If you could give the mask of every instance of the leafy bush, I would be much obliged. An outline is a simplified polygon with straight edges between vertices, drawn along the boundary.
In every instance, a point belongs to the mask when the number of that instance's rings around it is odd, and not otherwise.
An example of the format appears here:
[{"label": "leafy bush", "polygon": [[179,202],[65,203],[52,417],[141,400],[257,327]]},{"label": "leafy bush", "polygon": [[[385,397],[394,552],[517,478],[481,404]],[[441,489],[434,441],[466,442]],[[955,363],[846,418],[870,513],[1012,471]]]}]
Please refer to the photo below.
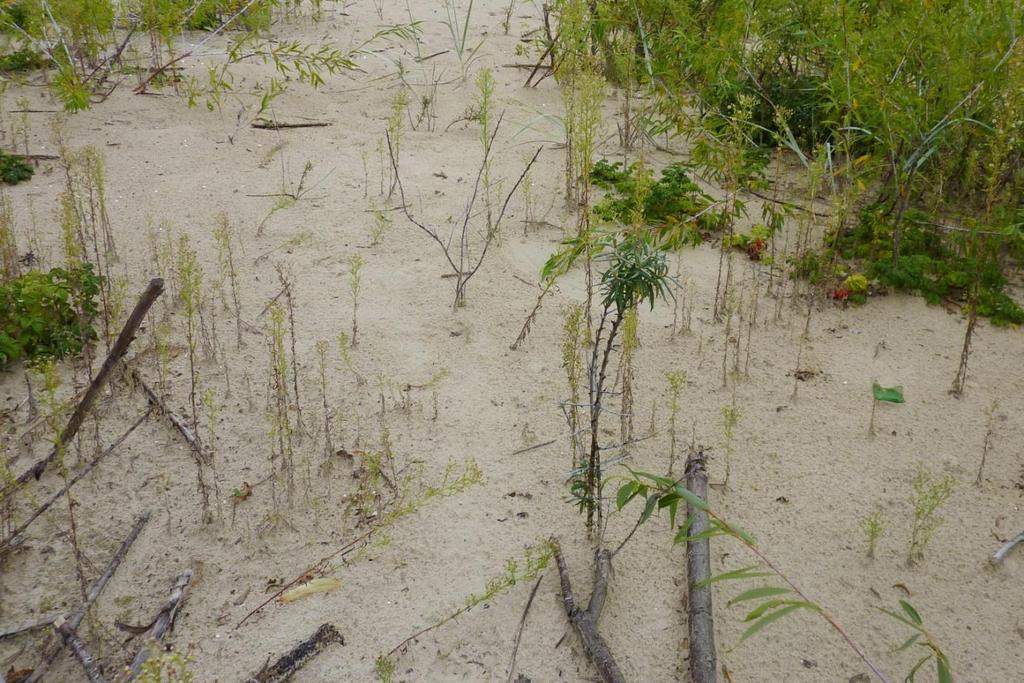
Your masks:
[{"label": "leafy bush", "polygon": [[9,185],[14,185],[31,178],[34,173],[34,168],[22,158],[17,156],[0,152],[0,180]]},{"label": "leafy bush", "polygon": [[80,352],[85,344],[98,338],[92,322],[98,311],[96,299],[100,284],[91,264],[83,264],[71,270],[56,268],[47,271],[31,271],[0,286],[0,366],[25,357],[29,361],[45,358],[59,358]]},{"label": "leafy bush", "polygon": [[686,165],[677,163],[666,167],[657,181],[653,180],[650,170],[636,162],[626,169],[621,162],[610,163],[604,159],[597,161],[591,174],[594,184],[609,191],[608,195],[594,206],[594,214],[603,220],[630,224],[639,216],[643,223],[657,229],[660,244],[670,246],[699,240],[690,227],[695,223],[698,228],[706,232],[718,229],[722,214],[711,210],[712,200],[688,175],[689,169]]},{"label": "leafy bush", "polygon": [[16,73],[37,70],[45,67],[47,64],[45,57],[37,51],[26,48],[21,48],[0,56],[0,72],[11,73]]},{"label": "leafy bush", "polygon": [[[856,228],[834,240],[839,256],[849,261],[863,264],[864,277],[891,289],[920,294],[932,305],[951,300],[969,303],[971,289],[978,283],[977,312],[999,326],[1024,324],[1024,309],[1006,293],[1008,282],[998,256],[998,249],[1014,247],[1013,239],[1001,239],[998,245],[983,247],[979,237],[976,243],[972,232],[945,235],[934,227],[936,221],[924,211],[909,208],[903,218],[904,226],[899,257],[894,260],[891,251],[894,217],[876,206],[865,210]],[[852,280],[852,275],[840,288],[854,295]]]}]

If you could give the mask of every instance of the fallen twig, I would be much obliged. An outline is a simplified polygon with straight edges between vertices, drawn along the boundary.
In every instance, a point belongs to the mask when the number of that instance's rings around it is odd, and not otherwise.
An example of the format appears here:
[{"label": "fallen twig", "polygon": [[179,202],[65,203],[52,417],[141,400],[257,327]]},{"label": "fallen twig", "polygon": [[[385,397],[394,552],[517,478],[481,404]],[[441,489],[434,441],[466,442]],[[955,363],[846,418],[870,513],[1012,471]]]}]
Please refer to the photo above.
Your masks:
[{"label": "fallen twig", "polygon": [[0,631],[0,639],[16,636],[21,634],[43,629],[52,626],[57,619],[62,616],[62,613],[56,613],[38,621]]},{"label": "fallen twig", "polygon": [[204,464],[208,464],[208,455],[201,445],[196,435],[183,419],[174,413],[156,393],[144,380],[138,370],[132,368],[130,372],[134,382],[142,389],[151,405],[157,408],[159,412],[167,418],[186,442],[199,460]]},{"label": "fallen twig", "polygon": [[[158,277],[150,281],[113,345],[100,370],[94,378],[59,437],[58,444],[69,444],[77,432],[93,403],[106,383],[113,368],[121,361],[151,306],[163,291],[164,281]],[[56,460],[59,449],[56,445],[47,457],[33,465],[17,479],[17,485],[23,484],[34,478],[38,480],[48,465]],[[4,488],[4,498],[15,488],[15,484]]]},{"label": "fallen twig", "polygon": [[564,607],[569,620],[580,637],[587,655],[598,671],[604,683],[624,683],[624,679],[606,642],[599,632],[597,626],[607,592],[607,587],[611,566],[611,555],[607,549],[600,549],[595,553],[594,586],[587,608],[583,611],[577,607],[573,593],[568,569],[557,541],[553,539],[554,554],[559,574]]},{"label": "fallen twig", "polygon": [[99,463],[103,459],[117,448],[142,422],[146,420],[151,412],[151,407],[131,425],[124,433],[63,486],[60,490],[44,503],[37,508],[30,517],[14,530],[0,543],[0,547],[7,546],[30,526],[40,516],[65,494],[69,491],[71,487],[91,472]]},{"label": "fallen twig", "polygon": [[[75,631],[78,627],[93,603],[94,603],[122,562],[131,546],[135,541],[150,518],[150,513],[147,511],[137,519],[130,532],[108,564],[101,576],[94,581],[87,594],[85,602],[82,606],[63,621],[70,631]],[[42,655],[40,663],[24,683],[37,683],[43,679],[49,666],[60,652],[63,646],[63,642],[52,641],[42,647]]]},{"label": "fallen twig", "polygon": [[78,635],[75,629],[70,627],[69,623],[65,621],[56,625],[56,630],[61,636],[64,643],[69,646],[82,666],[90,683],[107,683],[100,670],[96,661]]},{"label": "fallen twig", "polygon": [[255,129],[264,130],[278,130],[287,129],[310,128],[328,127],[333,125],[333,122],[323,121],[297,122],[278,122],[265,119],[260,119],[251,123],[251,127]]},{"label": "fallen twig", "polygon": [[512,683],[515,671],[516,659],[525,625],[528,613],[531,607],[541,582],[543,579],[543,574],[538,577],[531,591],[527,602],[521,617],[514,642],[509,670],[508,683]]},{"label": "fallen twig", "polygon": [[331,623],[325,623],[320,626],[314,634],[283,655],[272,665],[266,666],[258,673],[246,680],[246,683],[283,683],[291,679],[295,672],[300,669],[332,643],[345,644],[344,638]]},{"label": "fallen twig", "polygon": [[138,674],[150,655],[149,641],[161,641],[164,637],[173,627],[175,618],[185,598],[189,584],[193,575],[192,569],[188,569],[178,576],[167,600],[154,621],[146,633],[145,639],[146,643],[137,654],[132,663],[130,673],[127,680],[133,680]]},{"label": "fallen twig", "polygon": [[334,552],[322,558],[311,566],[302,574],[282,586],[272,595],[245,615],[236,625],[235,629],[241,627],[245,622],[283,594],[290,588],[311,578],[316,574],[322,572],[329,561],[339,557],[343,557],[369,541],[370,537],[377,531],[378,527],[372,527],[360,536],[346,544]]},{"label": "fallen twig", "polygon": [[1015,546],[1024,542],[1024,532],[1022,532],[1001,546],[993,555],[990,561],[994,564],[1001,563],[1009,553]]}]

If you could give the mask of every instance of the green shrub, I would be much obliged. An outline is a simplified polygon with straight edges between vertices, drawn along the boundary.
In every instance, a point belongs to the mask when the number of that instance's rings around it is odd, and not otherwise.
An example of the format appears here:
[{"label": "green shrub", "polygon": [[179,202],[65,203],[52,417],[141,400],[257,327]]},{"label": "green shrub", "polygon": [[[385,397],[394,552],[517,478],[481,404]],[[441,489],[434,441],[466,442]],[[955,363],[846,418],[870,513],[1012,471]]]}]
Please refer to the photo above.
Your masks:
[{"label": "green shrub", "polygon": [[22,48],[0,56],[0,72],[11,73],[16,73],[37,70],[47,66],[47,60],[43,55],[36,51],[26,48]]},{"label": "green shrub", "polygon": [[83,264],[71,270],[56,268],[47,271],[31,271],[0,286],[0,366],[25,357],[29,361],[45,358],[60,358],[80,352],[85,344],[98,338],[92,322],[98,311],[96,299],[100,283],[91,264]]},{"label": "green shrub", "polygon": [[17,156],[0,152],[0,178],[5,184],[14,185],[31,178],[34,173],[34,168],[22,158]]},{"label": "green shrub", "polygon": [[699,240],[699,235],[694,235],[691,227],[694,223],[692,217],[700,214],[695,226],[704,231],[713,231],[720,227],[722,213],[709,210],[713,201],[689,176],[689,168],[684,164],[678,163],[666,167],[656,181],[652,179],[650,170],[636,162],[626,169],[621,162],[610,163],[602,159],[595,164],[590,176],[594,184],[610,192],[594,206],[594,214],[602,220],[631,224],[638,212],[644,223],[657,229],[659,246],[670,247]]}]

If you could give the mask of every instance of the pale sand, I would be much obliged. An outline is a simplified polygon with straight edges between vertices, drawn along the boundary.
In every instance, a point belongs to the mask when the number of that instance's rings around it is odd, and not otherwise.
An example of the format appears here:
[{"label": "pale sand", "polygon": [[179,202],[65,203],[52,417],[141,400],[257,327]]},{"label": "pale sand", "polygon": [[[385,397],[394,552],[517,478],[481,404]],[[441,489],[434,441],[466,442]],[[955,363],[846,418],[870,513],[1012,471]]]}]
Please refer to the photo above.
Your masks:
[{"label": "pale sand", "polygon": [[[193,654],[197,681],[240,681],[330,620],[348,642],[328,649],[296,676],[294,681],[372,681],[375,657],[459,607],[526,547],[554,534],[561,539],[580,596],[589,593],[591,551],[581,518],[567,502],[567,431],[558,405],[567,393],[560,357],[561,305],[583,300],[582,273],[569,274],[546,303],[523,350],[508,350],[535,298],[538,271],[562,233],[554,226],[522,232],[523,198],[513,200],[503,236],[469,286],[467,308],[451,311],[452,282],[439,248],[398,213],[382,244],[371,248],[362,156],[367,156],[371,199],[380,175],[377,151],[396,86],[392,64],[368,56],[364,73],[333,78],[316,93],[298,84],[274,106],[280,120],[333,120],[333,127],[272,132],[236,127],[234,103],[219,113],[187,109],[179,99],[133,96],[128,81],[104,104],[67,120],[70,146],[94,145],[106,155],[109,208],[133,296],[152,275],[146,223],[166,221],[196,244],[210,280],[216,271],[213,215],[226,210],[244,239],[241,275],[246,347],[234,350],[234,317],[217,303],[217,330],[228,352],[232,395],[225,400],[222,370],[206,362],[200,372],[223,404],[215,452],[222,499],[243,481],[257,482],[269,472],[265,401],[268,360],[261,310],[279,290],[274,263],[291,271],[296,299],[304,415],[315,432],[321,423],[314,344],[329,341],[329,399],[345,416],[337,446],[380,448],[378,375],[389,385],[422,384],[444,368],[434,421],[431,391],[413,392],[411,410],[400,410],[398,391],[388,390],[386,424],[399,462],[422,462],[427,482],[437,482],[447,461],[479,463],[486,483],[430,503],[387,530],[389,541],[329,572],[344,583],[340,590],[266,608],[236,631],[233,626],[263,598],[268,580],[292,578],[361,532],[342,519],[342,495],[352,490],[351,467],[340,462],[329,482],[317,476],[322,442],[307,436],[298,452],[313,461],[315,508],[299,493],[287,517],[294,528],[255,533],[271,506],[266,484],[238,508],[236,521],[201,525],[193,459],[165,422],[152,418],[74,491],[81,542],[95,575],[143,509],[154,517],[99,601],[96,615],[110,660],[126,661],[113,621],[148,622],[180,571],[192,565],[198,573],[170,641]],[[916,298],[892,295],[844,310],[826,304],[814,309],[801,367],[819,372],[791,395],[803,312],[787,301],[777,322],[774,299],[763,299],[748,370],[735,384],[740,414],[729,491],[712,490],[711,503],[728,519],[750,531],[773,561],[837,618],[895,681],[916,662],[915,652],[892,653],[908,630],[875,609],[896,607],[904,585],[963,682],[1007,683],[1024,679],[1020,590],[1024,556],[1016,551],[997,569],[987,563],[1000,541],[1024,529],[1020,503],[1024,337],[980,323],[964,398],[948,396],[962,342],[964,319]],[[477,69],[492,66],[505,119],[494,160],[494,177],[512,183],[539,138],[560,136],[520,130],[541,113],[557,115],[562,106],[553,79],[523,90],[526,71],[510,68],[519,32],[535,26],[532,9],[518,10],[511,36],[501,35],[502,0],[477,1],[470,42],[488,36],[465,82],[452,52],[417,65],[408,51],[389,47],[380,55],[406,64],[409,81],[421,84],[435,66],[448,82],[437,91],[437,132],[408,131],[403,144],[401,173],[418,215],[436,225],[461,212],[480,158],[477,124],[458,123],[442,132],[474,102]],[[668,458],[668,370],[687,371],[678,438],[711,446],[713,482],[724,473],[721,409],[732,397],[721,385],[722,326],[710,323],[719,251],[709,245],[682,253],[686,295],[696,300],[692,333],[671,338],[672,304],[641,313],[636,390],[636,433],[647,434],[654,404],[657,436],[634,446],[630,462],[643,470],[665,471]],[[629,681],[681,681],[687,670],[683,556],[662,518],[647,525],[618,557],[601,626]],[[719,655],[734,681],[845,681],[867,669],[822,620],[807,612],[785,620],[738,647],[743,609],[725,604],[741,587],[719,584],[715,594]],[[532,582],[524,582],[413,644],[397,661],[396,681],[506,681],[512,643]],[[11,626],[78,603],[74,569],[66,539],[66,505],[60,503],[31,529],[30,549],[9,559],[0,578],[0,625]],[[527,621],[515,671],[536,682],[597,680],[576,638],[568,629],[553,566],[547,569]],[[910,481],[918,462],[955,477],[958,484],[923,564],[905,566],[911,518]],[[45,162],[34,180],[10,189],[24,245],[32,200],[49,264],[58,260],[55,199],[63,184],[61,171]],[[369,382],[359,387],[337,357],[335,338],[351,321],[346,259],[356,252],[366,259],[355,364]],[[326,34],[342,45],[368,35],[378,23],[371,4],[363,1],[315,26],[287,25],[281,32],[310,41]],[[533,174],[540,212],[553,224],[572,224],[561,197],[563,154],[550,141]],[[245,195],[279,192],[283,159],[294,182],[308,160],[319,185],[294,206],[273,214],[259,239],[253,233],[275,200]],[[145,406],[141,394],[120,391],[100,404],[102,442],[113,440]],[[423,22],[422,55],[451,48],[440,2],[420,2],[412,13]],[[906,405],[878,407],[876,437],[867,435],[872,380],[905,386]],[[867,560],[859,521],[877,507],[888,521],[875,561]],[[711,550],[715,572],[754,563],[736,541],[715,539]],[[974,486],[988,410],[995,399],[1000,405],[983,485]],[[0,641],[0,661],[27,646],[14,668],[33,666],[37,638]],[[182,412],[188,401],[185,355],[173,361],[172,405]],[[47,115],[32,115],[32,152],[52,151]],[[25,398],[19,367],[3,376],[4,409]],[[85,680],[76,661],[64,654],[50,680]],[[632,524],[637,509],[610,521],[608,543],[616,546]],[[618,156],[610,102],[603,153]],[[51,472],[31,490],[41,498],[60,484]],[[33,106],[53,107],[42,88],[25,88]],[[618,442],[618,418],[608,415],[604,443]],[[258,164],[279,139],[287,144],[265,169]],[[22,407],[4,431],[20,435],[26,415]],[[397,2],[386,10],[387,23],[407,19]],[[749,262],[737,252],[737,274],[749,282]],[[267,75],[267,67],[247,64],[237,74]],[[513,456],[514,451],[552,439],[559,443]],[[308,239],[255,260],[305,233]],[[142,372],[156,379],[151,359]]]}]

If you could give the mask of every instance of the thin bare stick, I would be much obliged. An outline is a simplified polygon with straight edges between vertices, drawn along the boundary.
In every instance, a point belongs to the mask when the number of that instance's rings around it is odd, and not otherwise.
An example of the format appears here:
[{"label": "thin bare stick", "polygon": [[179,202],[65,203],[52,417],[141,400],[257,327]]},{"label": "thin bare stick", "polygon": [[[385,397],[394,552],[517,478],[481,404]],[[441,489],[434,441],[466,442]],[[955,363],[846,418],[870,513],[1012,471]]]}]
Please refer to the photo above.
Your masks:
[{"label": "thin bare stick", "polygon": [[516,659],[525,625],[526,619],[544,575],[540,574],[531,591],[527,602],[521,617],[515,638],[509,668],[508,683],[512,683],[515,671]]},{"label": "thin bare stick", "polygon": [[[147,511],[137,519],[129,534],[108,564],[103,573],[92,585],[87,593],[85,603],[63,622],[71,631],[75,631],[81,623],[91,606],[97,599],[124,559],[133,544],[150,518],[150,513]],[[62,650],[63,642],[51,641],[42,648],[42,655],[40,663],[24,683],[37,683],[42,680],[53,661]]]},{"label": "thin bare stick", "polygon": [[167,600],[151,626],[146,633],[145,639],[147,644],[142,647],[132,662],[130,673],[127,680],[133,680],[138,674],[150,655],[149,641],[161,641],[164,637],[173,627],[175,618],[186,596],[188,587],[194,572],[189,568],[178,576]]},{"label": "thin bare stick", "polygon": [[56,493],[49,499],[35,510],[33,514],[17,528],[9,534],[7,538],[0,542],[0,547],[6,546],[26,530],[29,526],[58,500],[69,491],[71,487],[87,475],[107,456],[119,447],[130,434],[147,419],[152,409],[151,407],[141,416],[116,440],[101,453],[81,471],[72,478]]},{"label": "thin bare stick", "polygon": [[991,558],[991,562],[994,564],[998,564],[1002,562],[1009,553],[1015,546],[1024,542],[1024,532],[1022,532],[1001,546]]},{"label": "thin bare stick", "polygon": [[251,124],[251,128],[262,130],[277,130],[288,129],[311,128],[328,127],[333,125],[333,122],[322,121],[300,122],[288,123],[290,122],[279,122],[263,119],[259,119]]},{"label": "thin bare stick", "polygon": [[[151,306],[164,290],[164,280],[157,278],[150,281],[112,347],[100,370],[94,378],[82,399],[79,403],[59,438],[59,444],[69,444],[80,427],[93,403],[106,383],[112,370],[121,361]],[[17,478],[17,484],[23,484],[34,478],[38,480],[48,465],[57,459],[58,448],[54,447],[50,454],[44,459],[38,462]],[[9,485],[4,491],[5,498],[14,487]]]}]

